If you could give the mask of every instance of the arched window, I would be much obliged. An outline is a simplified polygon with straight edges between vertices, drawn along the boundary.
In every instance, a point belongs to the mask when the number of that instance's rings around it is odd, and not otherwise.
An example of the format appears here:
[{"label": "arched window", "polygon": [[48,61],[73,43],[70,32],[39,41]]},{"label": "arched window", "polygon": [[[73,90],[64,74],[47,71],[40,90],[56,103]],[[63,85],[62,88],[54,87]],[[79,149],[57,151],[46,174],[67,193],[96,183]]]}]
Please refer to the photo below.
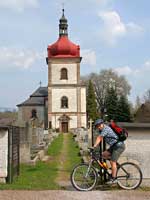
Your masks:
[{"label": "arched window", "polygon": [[61,74],[60,79],[63,80],[67,80],[68,78],[68,72],[66,68],[62,68],[61,70]]},{"label": "arched window", "polygon": [[36,109],[33,109],[31,112],[31,118],[37,118],[37,113]]},{"label": "arched window", "polygon": [[68,108],[68,98],[65,96],[64,95],[61,99],[61,108]]}]

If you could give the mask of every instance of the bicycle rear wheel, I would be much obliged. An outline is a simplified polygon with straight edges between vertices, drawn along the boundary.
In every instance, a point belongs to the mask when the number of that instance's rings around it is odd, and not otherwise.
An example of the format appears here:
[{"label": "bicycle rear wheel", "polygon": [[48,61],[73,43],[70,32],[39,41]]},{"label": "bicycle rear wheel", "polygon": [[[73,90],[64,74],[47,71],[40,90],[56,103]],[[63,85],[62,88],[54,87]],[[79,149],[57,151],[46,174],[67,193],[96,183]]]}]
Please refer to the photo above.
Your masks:
[{"label": "bicycle rear wheel", "polygon": [[139,167],[135,164],[130,162],[126,162],[126,163],[121,164],[118,169],[117,174],[118,185],[122,188],[125,189],[129,190],[134,189],[135,189],[140,186],[140,185],[142,181],[142,173]]},{"label": "bicycle rear wheel", "polygon": [[73,170],[71,174],[71,182],[74,188],[80,191],[88,191],[92,190],[95,186],[97,182],[97,173],[95,169],[93,167],[83,163],[84,164],[80,164],[76,166]]}]

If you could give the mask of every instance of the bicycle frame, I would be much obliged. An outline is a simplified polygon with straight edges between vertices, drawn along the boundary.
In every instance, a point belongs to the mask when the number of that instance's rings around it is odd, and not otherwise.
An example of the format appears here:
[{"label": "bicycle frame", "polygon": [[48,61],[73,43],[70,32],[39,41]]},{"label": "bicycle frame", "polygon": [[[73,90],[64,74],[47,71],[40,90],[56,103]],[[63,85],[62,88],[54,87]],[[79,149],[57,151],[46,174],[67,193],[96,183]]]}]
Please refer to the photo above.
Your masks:
[{"label": "bicycle frame", "polygon": [[[103,159],[101,154],[100,156],[99,154],[99,159],[97,159],[93,152],[89,153],[91,154],[91,158],[89,164],[88,172],[87,173],[89,172],[90,168],[93,164],[95,161],[99,166],[99,167],[105,171],[103,172],[109,176],[107,177],[111,177],[111,175],[108,171],[108,169],[107,169],[103,166],[103,162],[101,160]],[[117,178],[129,178],[130,176],[130,174],[122,167],[120,166],[122,165],[117,162],[117,169],[120,168],[125,172],[125,175],[123,176],[117,176]]]},{"label": "bicycle frame", "polygon": [[104,171],[104,173],[106,173],[110,178],[111,174],[108,172],[108,168],[107,170],[103,165],[103,164],[102,160],[101,162],[102,158],[101,154],[98,160],[92,151],[91,153],[91,158],[89,163],[89,167],[93,166],[95,168],[93,165],[94,162],[96,162],[100,168],[101,169],[105,170]]},{"label": "bicycle frame", "polygon": [[[112,169],[107,167],[106,163],[103,162],[103,160],[102,155],[97,154],[97,152],[94,152],[92,148],[90,149],[89,147],[90,151],[90,159],[88,163],[81,163],[74,167],[74,168],[71,174],[71,182],[74,188],[81,191],[88,191],[92,190],[99,181],[100,181],[100,185],[104,185],[111,176],[111,171],[110,173],[109,169]],[[140,186],[140,185],[142,181],[142,173],[139,167],[139,166],[134,163],[130,162],[126,162],[119,164],[117,161],[117,185],[123,189],[129,189],[127,190],[135,189]],[[98,182],[98,178],[100,178],[100,179]]]}]

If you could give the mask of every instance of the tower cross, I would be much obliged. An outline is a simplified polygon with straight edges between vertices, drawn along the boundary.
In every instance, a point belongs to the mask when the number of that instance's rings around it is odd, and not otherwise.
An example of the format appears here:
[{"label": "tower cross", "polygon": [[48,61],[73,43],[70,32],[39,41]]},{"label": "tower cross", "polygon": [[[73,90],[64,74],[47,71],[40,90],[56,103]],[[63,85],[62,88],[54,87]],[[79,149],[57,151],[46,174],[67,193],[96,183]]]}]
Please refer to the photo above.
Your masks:
[{"label": "tower cross", "polygon": [[40,80],[39,84],[41,88],[42,85],[42,82]]}]

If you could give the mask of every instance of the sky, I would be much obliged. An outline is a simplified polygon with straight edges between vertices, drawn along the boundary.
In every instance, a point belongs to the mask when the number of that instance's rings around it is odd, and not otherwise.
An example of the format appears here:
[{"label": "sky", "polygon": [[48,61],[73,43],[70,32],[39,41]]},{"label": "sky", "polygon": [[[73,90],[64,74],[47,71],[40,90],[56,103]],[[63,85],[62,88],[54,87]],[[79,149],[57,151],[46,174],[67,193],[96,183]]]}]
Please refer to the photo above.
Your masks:
[{"label": "sky", "polygon": [[132,87],[129,98],[134,104],[137,95],[141,97],[150,87],[150,14],[149,10],[150,6],[150,1],[146,0],[126,0],[122,1],[118,0],[6,0],[0,2],[0,88],[1,94],[0,103],[0,107],[9,107],[14,108],[17,104],[21,103],[29,97],[40,85],[40,80],[43,86],[47,86],[48,78],[48,69],[45,59],[47,55],[47,46],[55,42],[58,38],[58,28],[59,20],[62,14],[62,6],[64,3],[65,11],[65,15],[68,20],[68,25],[69,39],[73,42],[80,45],[82,59],[81,66],[81,75],[87,75],[92,72],[98,73],[103,69],[113,69],[120,75],[124,75]]}]

